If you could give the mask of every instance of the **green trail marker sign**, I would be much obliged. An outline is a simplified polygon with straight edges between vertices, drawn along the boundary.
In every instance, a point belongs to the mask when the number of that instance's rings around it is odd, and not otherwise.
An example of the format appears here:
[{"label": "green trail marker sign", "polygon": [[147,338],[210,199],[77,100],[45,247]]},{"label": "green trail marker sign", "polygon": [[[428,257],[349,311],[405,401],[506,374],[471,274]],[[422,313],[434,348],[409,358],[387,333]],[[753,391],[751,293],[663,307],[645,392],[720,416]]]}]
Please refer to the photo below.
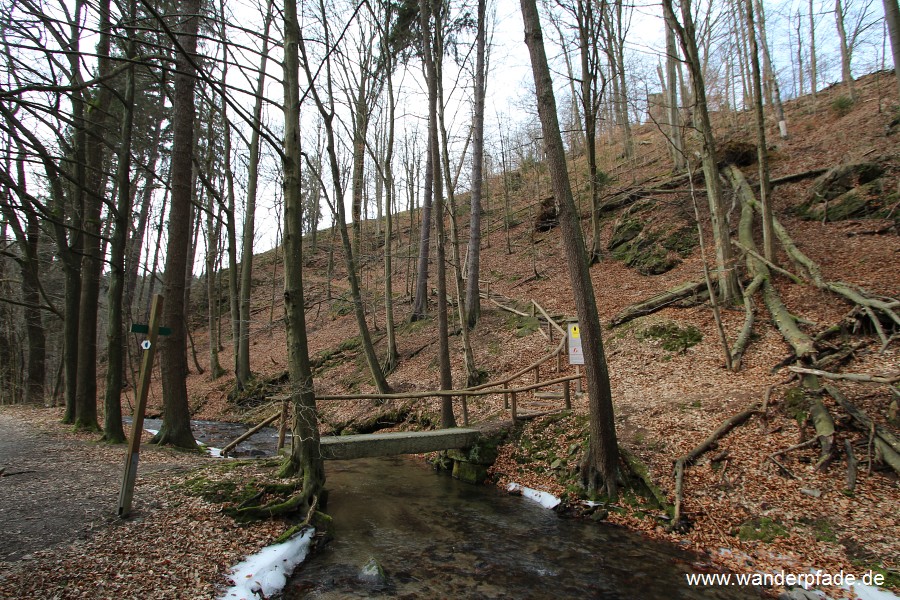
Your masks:
[{"label": "green trail marker sign", "polygon": [[[148,324],[139,324],[135,323],[131,325],[130,331],[133,333],[138,333],[149,334],[150,329]],[[171,328],[165,327],[158,327],[157,330],[158,335],[167,336],[172,334]]]}]

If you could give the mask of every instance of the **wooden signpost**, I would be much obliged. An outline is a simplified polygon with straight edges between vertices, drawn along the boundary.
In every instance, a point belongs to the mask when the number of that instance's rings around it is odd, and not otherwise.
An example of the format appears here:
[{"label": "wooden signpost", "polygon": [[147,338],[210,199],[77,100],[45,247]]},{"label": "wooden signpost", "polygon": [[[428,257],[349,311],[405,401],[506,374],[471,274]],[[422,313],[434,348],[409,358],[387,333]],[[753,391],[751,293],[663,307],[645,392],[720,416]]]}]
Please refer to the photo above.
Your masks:
[{"label": "wooden signpost", "polygon": [[[156,294],[152,300],[149,323],[143,331],[148,333],[148,338],[141,344],[144,350],[138,386],[137,385],[131,436],[129,440],[124,469],[122,486],[120,491],[118,507],[118,516],[122,518],[126,517],[130,511],[139,458],[140,447],[144,416],[155,354],[158,335],[168,335],[158,325],[162,312],[164,301],[163,296]],[[141,331],[143,326],[139,325],[131,329]]]}]

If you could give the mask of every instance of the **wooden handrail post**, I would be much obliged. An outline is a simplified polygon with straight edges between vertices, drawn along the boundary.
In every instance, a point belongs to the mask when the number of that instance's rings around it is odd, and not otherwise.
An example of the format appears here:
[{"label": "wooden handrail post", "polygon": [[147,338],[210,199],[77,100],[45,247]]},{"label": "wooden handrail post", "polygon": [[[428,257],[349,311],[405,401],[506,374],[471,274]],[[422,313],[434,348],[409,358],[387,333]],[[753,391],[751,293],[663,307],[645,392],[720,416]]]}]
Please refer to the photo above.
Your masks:
[{"label": "wooden handrail post", "polygon": [[509,395],[505,389],[503,393],[504,403],[504,409],[509,409]]},{"label": "wooden handrail post", "polygon": [[570,386],[567,380],[563,385],[563,395],[566,409],[569,410],[572,408],[571,403]]},{"label": "wooden handrail post", "polygon": [[536,365],[533,370],[534,374],[534,383],[540,383],[539,365]]},{"label": "wooden handrail post", "polygon": [[463,420],[464,426],[469,426],[469,418],[467,402],[467,395],[462,395],[461,398],[462,402]]},{"label": "wooden handrail post", "polygon": [[558,352],[556,355],[556,373],[560,373],[562,368],[561,361],[562,352]]},{"label": "wooden handrail post", "polygon": [[513,391],[511,394],[512,395],[511,404],[511,411],[512,421],[515,423],[517,420],[517,393]]},{"label": "wooden handrail post", "polygon": [[[579,377],[576,381],[576,394],[582,394],[583,392],[582,385],[582,381],[581,377]],[[581,372],[580,365],[576,365],[576,374],[580,376],[581,374]]]}]

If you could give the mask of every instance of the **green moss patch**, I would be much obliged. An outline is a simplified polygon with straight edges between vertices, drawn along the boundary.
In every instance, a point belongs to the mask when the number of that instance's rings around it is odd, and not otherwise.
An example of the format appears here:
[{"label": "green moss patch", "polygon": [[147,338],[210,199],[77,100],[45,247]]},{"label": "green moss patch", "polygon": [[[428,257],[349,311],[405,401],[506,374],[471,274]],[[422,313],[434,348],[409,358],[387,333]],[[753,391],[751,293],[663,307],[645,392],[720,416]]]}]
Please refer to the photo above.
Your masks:
[{"label": "green moss patch", "polygon": [[682,327],[674,322],[660,322],[651,325],[637,332],[636,337],[641,340],[659,340],[663,349],[670,352],[682,353],[702,341],[702,333],[692,325]]},{"label": "green moss patch", "polygon": [[778,538],[787,536],[788,532],[787,528],[779,522],[766,517],[762,517],[749,520],[741,524],[735,533],[740,540],[747,541],[761,541],[769,543]]}]

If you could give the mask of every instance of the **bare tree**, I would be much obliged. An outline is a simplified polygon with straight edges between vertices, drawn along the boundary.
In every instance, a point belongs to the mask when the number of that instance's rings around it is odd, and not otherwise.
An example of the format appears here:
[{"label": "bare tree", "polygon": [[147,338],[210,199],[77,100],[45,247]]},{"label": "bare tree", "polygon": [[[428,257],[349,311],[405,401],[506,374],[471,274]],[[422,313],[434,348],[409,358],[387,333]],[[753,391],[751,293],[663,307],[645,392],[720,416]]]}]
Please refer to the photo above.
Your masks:
[{"label": "bare tree", "polygon": [[679,6],[683,22],[679,22],[675,14],[672,0],[663,0],[663,7],[667,22],[671,24],[681,45],[690,76],[694,105],[694,123],[699,128],[702,139],[702,162],[713,229],[716,257],[717,274],[721,299],[726,302],[738,297],[737,279],[733,270],[732,254],[727,217],[723,203],[715,141],[707,106],[705,84],[696,39],[696,31],[690,0],[683,0]]},{"label": "bare tree", "polygon": [[189,267],[187,259],[191,242],[191,215],[193,183],[193,163],[195,102],[194,93],[196,80],[197,40],[200,18],[200,0],[181,0],[179,7],[183,16],[177,37],[178,52],[176,60],[175,89],[173,104],[172,187],[164,284],[166,301],[163,316],[164,323],[173,332],[163,341],[160,360],[162,376],[164,409],[161,429],[153,439],[154,443],[194,449],[196,445],[191,429],[186,384],[187,374],[185,300],[185,274]]},{"label": "bare tree", "polygon": [[536,0],[521,0],[521,8],[525,29],[525,39],[530,53],[539,113],[554,192],[560,204],[560,224],[583,343],[588,391],[590,402],[590,445],[581,468],[581,476],[590,490],[604,490],[612,500],[617,497],[617,477],[618,455],[610,382],[603,347],[600,323],[589,271],[586,251],[566,167],[565,155],[558,122],[552,81],[545,52]]},{"label": "bare tree", "polygon": [[324,486],[325,476],[319,441],[318,420],[306,333],[303,275],[301,215],[302,208],[300,173],[301,169],[299,64],[298,47],[302,48],[296,0],[285,0],[283,5],[284,17],[284,51],[283,74],[285,127],[283,161],[285,212],[284,254],[285,268],[285,306],[288,358],[293,413],[291,453],[282,470],[283,475],[295,476],[302,481],[299,510],[314,505]]},{"label": "bare tree", "polygon": [[[238,337],[238,352],[236,376],[240,386],[245,385],[251,376],[250,363],[250,296],[252,281],[253,247],[255,228],[256,201],[259,172],[260,148],[263,97],[266,75],[266,66],[268,58],[269,31],[273,13],[273,0],[267,0],[257,81],[255,89],[255,100],[249,155],[247,193],[242,239],[242,246],[240,274],[240,307]],[[223,42],[226,40],[223,26]]]},{"label": "bare tree", "polygon": [[470,232],[467,256],[467,276],[465,302],[467,309],[467,327],[471,328],[475,326],[480,317],[480,284],[481,225],[484,152],[484,118],[485,102],[486,8],[487,0],[478,0],[477,15],[475,85],[475,92],[473,114],[473,140],[470,227]]}]

